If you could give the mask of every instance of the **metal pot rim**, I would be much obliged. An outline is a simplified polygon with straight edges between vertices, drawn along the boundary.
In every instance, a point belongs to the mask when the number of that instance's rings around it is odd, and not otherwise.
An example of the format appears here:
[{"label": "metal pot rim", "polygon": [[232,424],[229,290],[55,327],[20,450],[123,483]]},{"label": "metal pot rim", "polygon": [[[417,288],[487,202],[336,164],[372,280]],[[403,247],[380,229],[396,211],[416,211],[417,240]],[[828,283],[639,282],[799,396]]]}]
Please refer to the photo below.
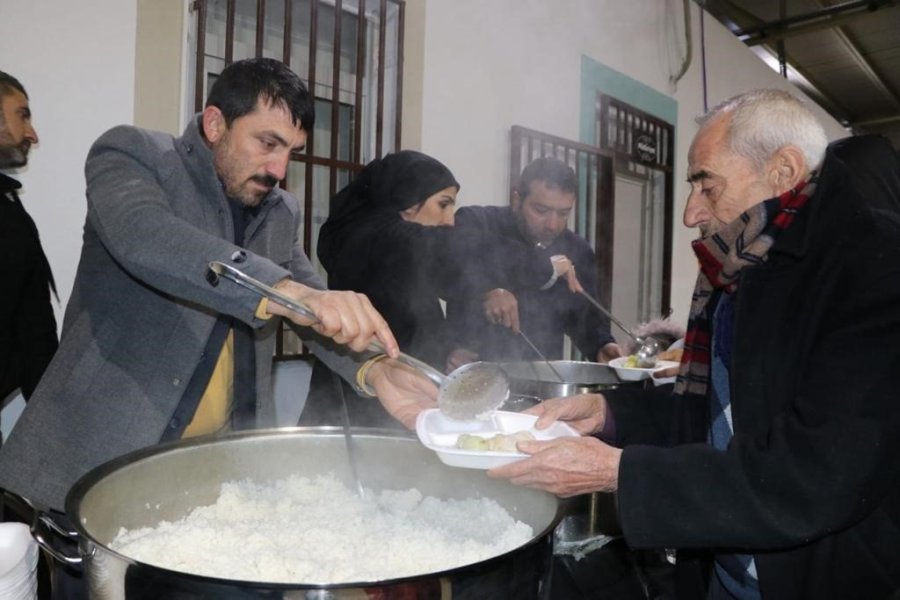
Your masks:
[{"label": "metal pot rim", "polygon": [[[499,363],[499,365],[513,382],[526,382],[583,386],[602,385],[619,385],[621,381],[609,365],[588,361],[560,360],[552,360],[548,362],[563,376],[564,381],[560,382],[555,373],[542,361],[522,361]],[[585,374],[586,370],[590,375]]]}]

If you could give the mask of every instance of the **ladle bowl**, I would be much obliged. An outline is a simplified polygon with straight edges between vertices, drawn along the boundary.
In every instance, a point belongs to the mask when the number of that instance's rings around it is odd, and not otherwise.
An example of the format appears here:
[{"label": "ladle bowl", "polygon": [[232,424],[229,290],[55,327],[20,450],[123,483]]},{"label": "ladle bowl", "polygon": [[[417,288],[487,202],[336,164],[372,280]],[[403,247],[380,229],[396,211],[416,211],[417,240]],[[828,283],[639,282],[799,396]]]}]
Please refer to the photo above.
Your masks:
[{"label": "ladle bowl", "polygon": [[457,420],[473,420],[478,419],[497,409],[508,399],[510,391],[510,383],[505,371],[495,364],[484,362],[472,362],[459,367],[446,376],[439,387],[438,398],[438,407],[445,416]]},{"label": "ladle bowl", "polygon": [[662,350],[660,342],[651,336],[637,337],[635,339],[638,345],[635,355],[637,360],[637,366],[640,368],[651,368],[656,366],[659,354]]}]

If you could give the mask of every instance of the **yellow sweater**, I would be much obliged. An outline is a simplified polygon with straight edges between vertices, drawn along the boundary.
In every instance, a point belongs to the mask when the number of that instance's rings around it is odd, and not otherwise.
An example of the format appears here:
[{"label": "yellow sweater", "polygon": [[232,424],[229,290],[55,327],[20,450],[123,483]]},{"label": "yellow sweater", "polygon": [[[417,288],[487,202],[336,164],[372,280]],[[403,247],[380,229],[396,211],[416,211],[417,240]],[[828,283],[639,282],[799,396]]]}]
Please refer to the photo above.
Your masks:
[{"label": "yellow sweater", "polygon": [[[234,378],[234,339],[233,330],[230,330],[217,361],[210,379],[193,417],[183,434],[182,438],[188,438],[212,433],[229,429],[233,400]],[[267,305],[267,299],[263,298],[257,308],[256,313],[257,318],[267,319],[272,316],[266,313]]]}]

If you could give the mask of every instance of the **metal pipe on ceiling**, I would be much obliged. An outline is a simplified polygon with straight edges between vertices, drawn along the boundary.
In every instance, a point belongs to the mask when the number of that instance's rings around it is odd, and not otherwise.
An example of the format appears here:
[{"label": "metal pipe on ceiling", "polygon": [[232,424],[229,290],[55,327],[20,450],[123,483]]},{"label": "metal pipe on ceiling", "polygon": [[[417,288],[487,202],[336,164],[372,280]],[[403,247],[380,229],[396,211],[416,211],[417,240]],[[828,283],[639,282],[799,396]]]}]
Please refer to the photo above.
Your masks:
[{"label": "metal pipe on ceiling", "polygon": [[849,126],[854,127],[864,127],[876,125],[880,125],[897,122],[900,122],[900,115],[892,115],[890,116],[849,122]]},{"label": "metal pipe on ceiling", "polygon": [[848,2],[819,10],[742,29],[733,33],[748,46],[766,43],[809,32],[836,27],[881,9],[889,8],[900,4],[900,0],[859,0]]}]

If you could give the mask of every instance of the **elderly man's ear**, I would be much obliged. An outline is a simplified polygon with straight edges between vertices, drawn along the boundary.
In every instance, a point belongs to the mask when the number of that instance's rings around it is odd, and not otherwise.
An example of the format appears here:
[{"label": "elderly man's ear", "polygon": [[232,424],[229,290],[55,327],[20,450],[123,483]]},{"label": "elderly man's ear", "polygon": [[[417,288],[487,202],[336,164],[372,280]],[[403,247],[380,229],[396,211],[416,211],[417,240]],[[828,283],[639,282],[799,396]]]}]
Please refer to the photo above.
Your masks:
[{"label": "elderly man's ear", "polygon": [[795,146],[789,145],[778,150],[769,161],[769,179],[776,195],[781,195],[803,181],[809,175],[809,169],[802,151]]}]

